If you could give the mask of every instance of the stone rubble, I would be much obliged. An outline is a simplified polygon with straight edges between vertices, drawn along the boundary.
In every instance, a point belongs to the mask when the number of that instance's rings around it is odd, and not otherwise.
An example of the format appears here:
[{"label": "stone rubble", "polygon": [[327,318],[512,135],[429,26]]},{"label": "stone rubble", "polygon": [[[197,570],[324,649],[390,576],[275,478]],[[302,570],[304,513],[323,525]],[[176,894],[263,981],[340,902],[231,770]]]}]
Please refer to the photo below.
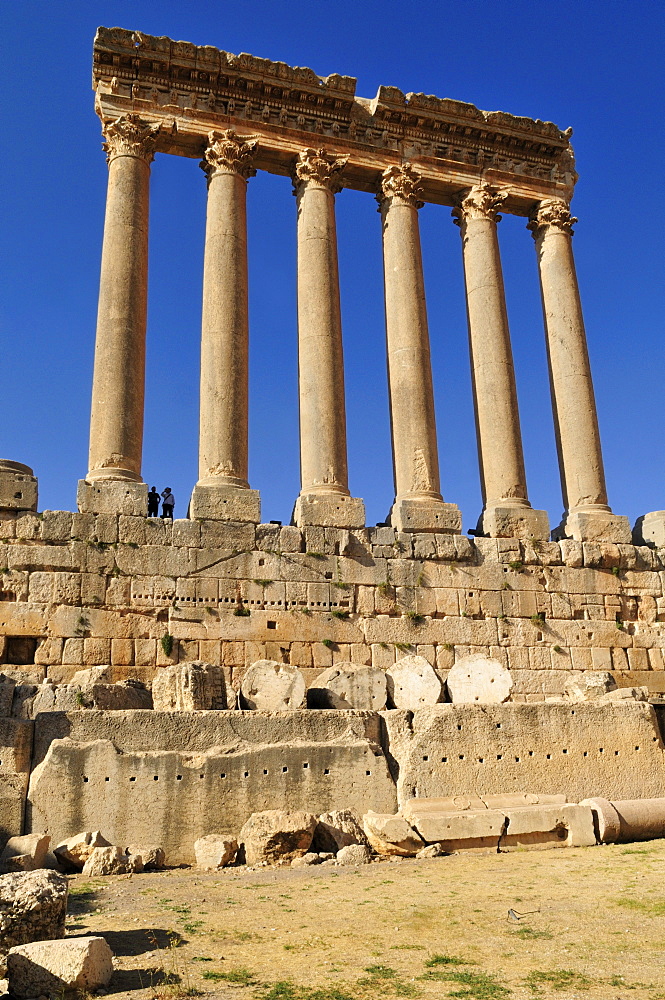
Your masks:
[{"label": "stone rubble", "polygon": [[216,870],[224,868],[233,863],[238,851],[238,841],[216,834],[210,834],[197,840],[194,845],[196,865],[200,870]]},{"label": "stone rubble", "polygon": [[68,938],[56,941],[42,941],[20,945],[12,948],[7,959],[10,994],[18,1000],[44,996],[62,996],[66,991],[75,990],[88,993],[105,987],[109,984],[113,971],[112,952],[104,938],[95,936]]},{"label": "stone rubble", "polygon": [[302,703],[305,697],[306,683],[302,672],[297,668],[270,660],[259,660],[251,665],[243,678],[240,689],[242,705],[245,709],[276,712],[297,709]]},{"label": "stone rubble", "polygon": [[378,668],[349,662],[341,662],[319,674],[315,682],[307,691],[307,706],[316,709],[352,709],[380,711],[386,708],[386,684],[387,674]]},{"label": "stone rubble", "polygon": [[12,947],[35,941],[62,938],[65,933],[65,924],[68,890],[68,881],[65,875],[50,870],[39,869],[31,872],[13,873],[0,876],[0,956],[7,953]]},{"label": "stone rubble", "polygon": [[303,812],[286,812],[278,810],[268,810],[252,814],[239,833],[238,840],[244,847],[245,858],[248,865],[279,863],[285,864],[308,853],[312,842],[317,823],[316,816]]},{"label": "stone rubble", "polygon": [[75,835],[54,848],[53,853],[65,872],[74,871],[81,871],[94,850],[97,848],[113,846],[101,835],[100,831],[87,831]]},{"label": "stone rubble", "polygon": [[14,871],[32,871],[46,867],[46,859],[50,842],[50,835],[27,834],[22,836],[13,837],[8,840],[0,856],[0,874],[8,873]]},{"label": "stone rubble", "polygon": [[84,864],[82,871],[83,875],[90,877],[97,877],[109,875],[135,873],[143,871],[143,858],[139,855],[131,855],[118,846],[111,846],[107,847],[95,847]]}]

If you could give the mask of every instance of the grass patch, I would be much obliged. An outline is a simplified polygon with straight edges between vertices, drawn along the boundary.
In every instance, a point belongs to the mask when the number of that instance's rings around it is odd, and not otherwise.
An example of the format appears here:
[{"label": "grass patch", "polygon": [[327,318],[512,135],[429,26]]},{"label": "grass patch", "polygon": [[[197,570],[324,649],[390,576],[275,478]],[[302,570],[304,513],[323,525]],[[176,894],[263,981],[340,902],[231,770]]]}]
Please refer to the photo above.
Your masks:
[{"label": "grass patch", "polygon": [[474,1000],[501,1000],[511,995],[511,990],[499,983],[493,975],[482,972],[459,971],[443,966],[428,972],[420,978],[424,980],[438,980],[457,984],[461,988],[450,991],[447,996]]},{"label": "grass patch", "polygon": [[358,998],[340,988],[333,985],[320,989],[314,989],[298,985],[289,980],[277,982],[264,988],[265,992],[258,995],[264,1000],[358,1000]]},{"label": "grass patch", "polygon": [[526,977],[525,984],[535,993],[540,993],[543,987],[559,991],[570,989],[579,989],[584,990],[590,988],[594,982],[586,976],[572,970],[558,969],[549,971],[534,970]]},{"label": "grass patch", "polygon": [[442,966],[451,966],[471,965],[476,964],[469,960],[456,956],[441,954],[435,954],[428,959],[425,963],[426,967],[430,968]]},{"label": "grass patch", "polygon": [[650,901],[640,899],[620,898],[616,900],[616,905],[621,907],[639,912],[649,916],[665,916],[665,899]]},{"label": "grass patch", "polygon": [[541,939],[548,940],[553,938],[553,934],[546,930],[539,930],[527,926],[523,926],[511,931],[511,936],[515,936],[524,940],[530,940]]},{"label": "grass patch", "polygon": [[255,977],[251,970],[241,967],[222,972],[214,970],[205,970],[202,974],[202,978],[214,981],[223,981],[243,986],[255,983]]}]

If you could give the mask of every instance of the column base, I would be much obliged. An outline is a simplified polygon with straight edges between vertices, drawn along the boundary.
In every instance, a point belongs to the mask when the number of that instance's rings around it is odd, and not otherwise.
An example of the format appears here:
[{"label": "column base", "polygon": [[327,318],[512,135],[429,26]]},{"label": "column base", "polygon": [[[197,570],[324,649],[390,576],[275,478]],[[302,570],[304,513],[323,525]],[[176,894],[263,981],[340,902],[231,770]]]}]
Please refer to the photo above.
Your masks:
[{"label": "column base", "polygon": [[573,511],[566,515],[559,526],[552,531],[553,541],[568,538],[578,541],[602,541],[616,543],[631,543],[632,537],[630,525],[627,517],[602,511]]},{"label": "column base", "polygon": [[198,484],[194,487],[190,503],[189,515],[191,519],[204,519],[224,521],[259,523],[261,519],[259,491],[226,484],[221,484],[212,486]]},{"label": "column base", "polygon": [[20,511],[37,511],[38,493],[38,484],[31,468],[21,463],[0,459],[0,509]]},{"label": "column base", "polygon": [[363,500],[336,493],[306,493],[299,495],[295,503],[292,520],[293,524],[301,528],[308,526],[321,526],[348,529],[365,527],[365,509]]},{"label": "column base", "polygon": [[127,481],[101,480],[92,483],[81,479],[78,483],[77,496],[77,505],[80,513],[106,514],[120,514],[147,517],[148,503],[147,499],[148,489],[147,484]]},{"label": "column base", "polygon": [[508,537],[512,538],[549,540],[550,534],[549,519],[546,511],[520,506],[503,506],[499,504],[485,509],[480,517],[477,528],[477,534],[490,537]]},{"label": "column base", "polygon": [[665,511],[653,511],[639,517],[636,522],[633,531],[633,542],[637,545],[648,545],[652,547],[665,547]]},{"label": "column base", "polygon": [[436,532],[454,534],[461,534],[462,516],[457,505],[433,499],[396,498],[389,516],[390,525],[398,531],[415,532]]}]

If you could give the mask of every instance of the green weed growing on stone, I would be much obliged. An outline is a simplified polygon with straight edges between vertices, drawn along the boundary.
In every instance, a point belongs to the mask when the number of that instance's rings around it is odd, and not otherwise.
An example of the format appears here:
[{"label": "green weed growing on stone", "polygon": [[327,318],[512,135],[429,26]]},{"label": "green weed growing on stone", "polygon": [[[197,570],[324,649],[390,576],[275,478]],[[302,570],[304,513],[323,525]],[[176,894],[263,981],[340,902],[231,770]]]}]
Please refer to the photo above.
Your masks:
[{"label": "green weed growing on stone", "polygon": [[160,644],[163,652],[166,657],[169,657],[172,653],[174,641],[174,637],[168,633],[165,633],[160,640]]}]

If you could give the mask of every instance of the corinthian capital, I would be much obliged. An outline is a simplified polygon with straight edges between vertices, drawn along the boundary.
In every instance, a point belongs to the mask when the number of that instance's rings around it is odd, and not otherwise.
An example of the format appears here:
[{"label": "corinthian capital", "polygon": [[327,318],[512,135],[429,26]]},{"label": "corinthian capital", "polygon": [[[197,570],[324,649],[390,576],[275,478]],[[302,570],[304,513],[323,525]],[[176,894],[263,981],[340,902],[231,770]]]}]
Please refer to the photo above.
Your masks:
[{"label": "corinthian capital", "polygon": [[384,170],[381,176],[381,186],[378,198],[379,202],[388,199],[397,200],[420,209],[424,204],[418,197],[422,192],[421,184],[422,176],[409,162],[398,166],[391,166]]},{"label": "corinthian capital", "polygon": [[102,129],[104,140],[102,147],[107,155],[107,163],[118,156],[131,156],[143,159],[148,163],[152,162],[157,140],[161,127],[161,123],[152,123],[144,121],[136,114],[130,113],[109,122],[103,122]]},{"label": "corinthian capital", "polygon": [[205,151],[203,160],[200,165],[210,179],[216,173],[236,173],[246,179],[255,175],[256,171],[253,166],[253,160],[258,144],[257,137],[238,135],[232,128],[220,131],[211,131],[208,135],[208,145]]},{"label": "corinthian capital", "polygon": [[531,214],[527,227],[532,233],[535,239],[541,233],[545,232],[548,227],[569,235],[573,234],[573,225],[579,220],[572,216],[567,202],[562,199],[545,199],[539,203]]},{"label": "corinthian capital", "polygon": [[453,210],[452,214],[457,225],[461,225],[471,219],[488,219],[492,221],[498,221],[498,214],[509,193],[499,191],[483,181],[460,195],[457,205]]},{"label": "corinthian capital", "polygon": [[342,187],[341,173],[348,160],[348,155],[338,156],[328,153],[323,149],[306,148],[300,153],[295,165],[293,177],[294,186],[296,190],[304,183],[312,183],[318,186],[326,187],[336,194]]}]

